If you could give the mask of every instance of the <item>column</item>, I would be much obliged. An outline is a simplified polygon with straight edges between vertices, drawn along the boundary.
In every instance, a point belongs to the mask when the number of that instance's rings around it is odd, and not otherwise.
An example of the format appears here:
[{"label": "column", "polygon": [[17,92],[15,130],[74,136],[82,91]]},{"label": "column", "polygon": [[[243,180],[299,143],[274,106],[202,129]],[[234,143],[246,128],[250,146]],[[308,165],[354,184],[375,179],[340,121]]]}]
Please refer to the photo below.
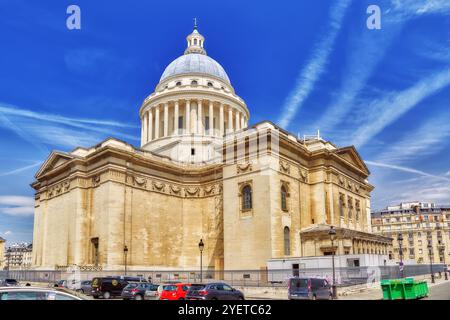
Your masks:
[{"label": "column", "polygon": [[240,120],[241,118],[241,127],[239,128],[244,129],[245,128],[244,115],[241,115]]},{"label": "column", "polygon": [[224,106],[221,102],[220,104],[220,109],[219,120],[220,136],[222,137],[224,134]]},{"label": "column", "polygon": [[148,142],[149,141],[148,134],[148,111],[146,111],[144,115],[144,144]]},{"label": "column", "polygon": [[141,147],[144,143],[144,139],[143,137],[144,129],[144,125],[142,120],[141,122]]},{"label": "column", "polygon": [[185,115],[186,121],[186,133],[190,134],[190,100],[186,100],[185,113],[187,114]]},{"label": "column", "polygon": [[175,101],[174,120],[174,135],[178,135],[179,129],[178,123],[179,113],[179,101],[177,100]]},{"label": "column", "polygon": [[168,129],[169,125],[168,120],[168,102],[164,103],[164,132],[163,136],[166,137],[168,136]]},{"label": "column", "polygon": [[147,123],[146,119],[147,113],[146,111],[142,116],[142,139],[141,137],[142,145],[143,145],[147,143],[147,133],[146,135],[147,129]]},{"label": "column", "polygon": [[159,137],[159,124],[160,126],[159,117],[159,106],[158,104],[155,108],[155,139],[158,139]]},{"label": "column", "polygon": [[235,130],[237,131],[241,129],[240,126],[240,112],[236,112],[235,117],[236,124],[235,125]]},{"label": "column", "polygon": [[197,133],[199,134],[203,134],[203,106],[202,108],[203,101],[200,99],[199,98],[197,105],[198,105],[197,110],[198,110],[197,115]]},{"label": "column", "polygon": [[248,121],[247,117],[245,117],[244,124],[245,128],[249,127],[248,126]]},{"label": "column", "polygon": [[228,133],[231,133],[233,130],[233,112],[231,107],[229,105],[228,110]]},{"label": "column", "polygon": [[148,113],[149,115],[148,132],[148,139],[149,141],[153,140],[153,111],[151,108]]},{"label": "column", "polygon": [[209,104],[209,134],[211,137],[214,133],[214,131],[213,124],[214,126],[213,118],[214,114],[213,107],[213,103],[210,99]]}]

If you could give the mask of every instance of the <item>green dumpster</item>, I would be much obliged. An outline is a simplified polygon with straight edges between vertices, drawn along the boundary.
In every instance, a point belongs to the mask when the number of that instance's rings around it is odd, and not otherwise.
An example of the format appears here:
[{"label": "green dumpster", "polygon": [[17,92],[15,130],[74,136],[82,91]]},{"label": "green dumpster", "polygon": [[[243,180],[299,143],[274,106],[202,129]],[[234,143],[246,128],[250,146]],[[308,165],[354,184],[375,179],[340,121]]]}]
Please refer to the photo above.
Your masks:
[{"label": "green dumpster", "polygon": [[382,280],[381,285],[383,293],[383,299],[385,300],[412,299],[416,299],[424,297],[428,295],[428,284],[424,281],[416,281],[412,278],[407,278],[403,279]]}]

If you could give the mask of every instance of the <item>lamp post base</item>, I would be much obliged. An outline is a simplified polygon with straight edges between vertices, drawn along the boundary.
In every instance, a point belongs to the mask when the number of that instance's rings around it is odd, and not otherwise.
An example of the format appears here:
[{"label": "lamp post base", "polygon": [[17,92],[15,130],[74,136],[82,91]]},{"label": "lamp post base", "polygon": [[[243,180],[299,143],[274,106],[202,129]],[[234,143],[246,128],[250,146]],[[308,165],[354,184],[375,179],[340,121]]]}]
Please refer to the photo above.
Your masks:
[{"label": "lamp post base", "polygon": [[435,277],[433,273],[431,276],[431,283],[435,283]]},{"label": "lamp post base", "polygon": [[332,285],[332,297],[333,299],[337,299],[337,290],[336,285]]}]

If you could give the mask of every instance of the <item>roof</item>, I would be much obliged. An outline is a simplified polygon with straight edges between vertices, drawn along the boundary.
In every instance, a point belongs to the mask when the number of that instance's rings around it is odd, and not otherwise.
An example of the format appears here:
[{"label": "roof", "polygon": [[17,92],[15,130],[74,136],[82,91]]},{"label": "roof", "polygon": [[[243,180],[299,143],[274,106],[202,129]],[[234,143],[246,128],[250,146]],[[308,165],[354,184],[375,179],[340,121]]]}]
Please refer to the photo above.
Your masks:
[{"label": "roof", "polygon": [[216,61],[208,56],[202,54],[193,53],[189,54],[183,55],[173,61],[167,66],[160,79],[160,83],[167,78],[178,75],[187,74],[200,74],[209,75],[220,79],[229,84],[230,84],[230,80],[227,74],[222,66]]}]

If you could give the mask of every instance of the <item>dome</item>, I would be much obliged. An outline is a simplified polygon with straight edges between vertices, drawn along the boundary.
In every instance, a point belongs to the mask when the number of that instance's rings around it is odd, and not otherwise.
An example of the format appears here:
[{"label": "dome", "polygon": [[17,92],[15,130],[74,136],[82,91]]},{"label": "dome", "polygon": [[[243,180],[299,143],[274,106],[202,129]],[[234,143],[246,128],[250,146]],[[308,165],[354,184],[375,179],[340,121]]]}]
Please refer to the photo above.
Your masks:
[{"label": "dome", "polygon": [[229,78],[222,66],[216,61],[205,54],[190,53],[181,56],[176,59],[169,64],[166,68],[161,77],[160,82],[169,77],[177,75],[188,74],[193,73],[197,73],[214,76],[221,79],[227,83],[230,84]]}]

